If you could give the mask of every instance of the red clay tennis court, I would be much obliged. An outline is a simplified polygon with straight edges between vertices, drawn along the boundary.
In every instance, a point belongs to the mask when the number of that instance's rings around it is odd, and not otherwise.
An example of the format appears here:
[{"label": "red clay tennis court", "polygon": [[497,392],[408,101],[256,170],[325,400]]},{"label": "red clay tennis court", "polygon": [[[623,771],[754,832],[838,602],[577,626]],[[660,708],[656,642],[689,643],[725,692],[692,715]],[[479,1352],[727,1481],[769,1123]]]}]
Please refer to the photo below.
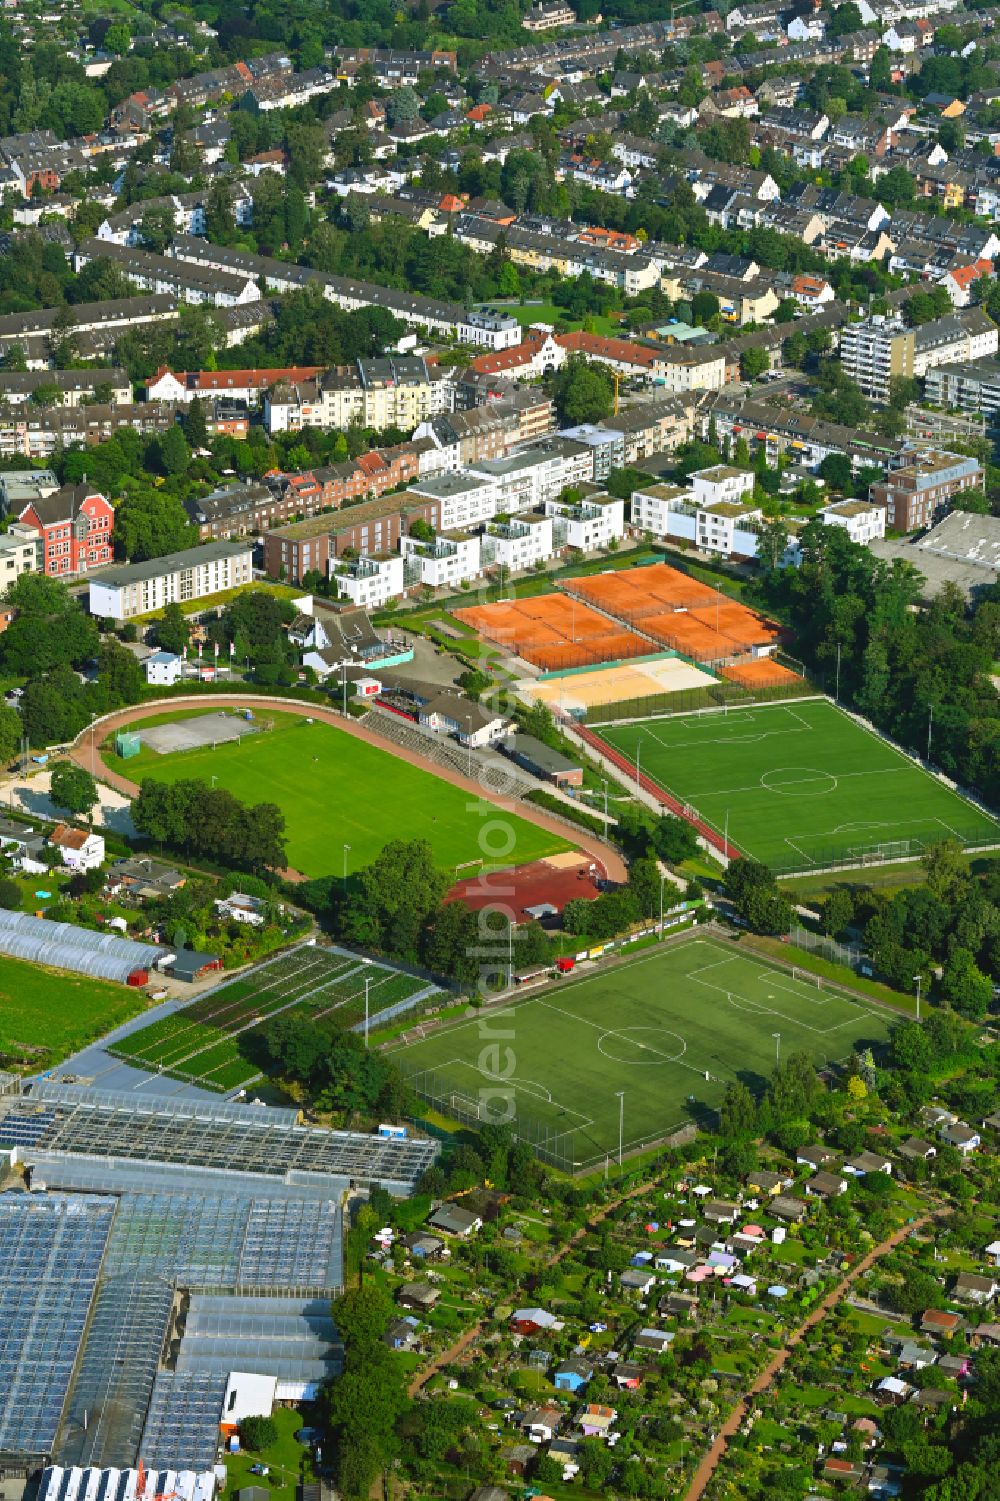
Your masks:
[{"label": "red clay tennis court", "polygon": [[677,651],[697,662],[719,662],[772,645],[780,633],[777,627],[729,597],[663,562],[628,570],[613,571],[567,581],[566,592],[554,592],[512,601],[454,610],[456,618],[476,629],[481,635],[547,672],[648,655],[656,642]]},{"label": "red clay tennis court", "polygon": [[664,645],[679,652],[694,661],[703,662],[713,662],[723,660],[733,655],[735,649],[732,641],[715,630],[691,613],[682,611],[675,612],[649,617],[643,621],[643,629]]},{"label": "red clay tennis court", "polygon": [[738,663],[723,667],[720,672],[722,677],[748,689],[788,687],[797,689],[803,686],[804,681],[799,675],[770,658],[761,658],[754,660]]},{"label": "red clay tennis court", "polygon": [[729,641],[730,649],[725,655],[731,655],[733,650],[751,651],[756,647],[768,646],[776,640],[779,633],[775,628],[754,612],[729,599],[720,596],[712,605],[692,610],[690,615]]},{"label": "red clay tennis court", "polygon": [[666,564],[660,563],[628,571],[609,572],[586,578],[570,580],[565,587],[571,592],[626,621],[637,621],[648,615],[660,613],[665,609],[693,608],[716,601],[716,591],[707,585]]},{"label": "red clay tennis court", "polygon": [[544,670],[557,670],[648,654],[650,644],[623,626],[617,626],[582,602],[561,593],[549,593],[517,601],[462,608],[454,611],[456,618],[476,629],[480,634]]},{"label": "red clay tennis court", "polygon": [[605,871],[594,858],[569,852],[519,866],[481,878],[477,876],[459,882],[450,889],[445,898],[446,902],[461,900],[475,911],[490,906],[513,912],[515,923],[529,920],[528,908],[548,905],[561,912],[568,901],[576,899],[594,899],[600,894],[599,881],[605,878]]}]

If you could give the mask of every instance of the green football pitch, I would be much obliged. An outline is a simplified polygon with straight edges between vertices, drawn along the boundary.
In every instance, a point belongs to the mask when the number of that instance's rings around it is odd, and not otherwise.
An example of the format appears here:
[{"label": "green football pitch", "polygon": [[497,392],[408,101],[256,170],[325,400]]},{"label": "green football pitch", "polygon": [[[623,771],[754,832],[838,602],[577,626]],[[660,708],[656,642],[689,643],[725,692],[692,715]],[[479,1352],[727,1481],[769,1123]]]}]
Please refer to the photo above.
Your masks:
[{"label": "green football pitch", "polygon": [[1000,843],[1000,824],[886,742],[863,727],[827,700],[806,700],[792,704],[674,716],[599,727],[597,734],[646,774],[721,834],[726,829],[735,848],[783,873],[918,854],[933,842],[953,837],[966,846]]},{"label": "green football pitch", "polygon": [[486,864],[498,846],[497,820],[503,821],[503,858],[492,864],[513,865],[569,849],[568,842],[514,814],[490,807],[452,784],[332,725],[278,712],[272,730],[216,746],[163,755],[144,749],[140,756],[123,762],[108,754],[108,762],[138,782],[146,776],[169,783],[192,778],[215,782],[249,804],[272,801],[285,813],[289,865],[310,877],[342,874],[345,843],[349,873],[369,864],[391,839],[430,841],[438,864],[445,869],[483,857],[480,835],[487,839]]},{"label": "green football pitch", "polygon": [[618,1153],[621,1102],[624,1150],[640,1149],[689,1119],[702,1120],[719,1106],[729,1081],[740,1078],[756,1093],[763,1088],[779,1056],[802,1051],[818,1066],[845,1058],[854,1050],[885,1043],[894,1020],[891,1015],[831,989],[814,976],[773,966],[725,942],[693,936],[648,952],[630,962],[546,989],[544,993],[446,1028],[393,1050],[391,1055],[419,1094],[443,1112],[464,1120],[508,1120],[553,1163],[570,1171]]}]

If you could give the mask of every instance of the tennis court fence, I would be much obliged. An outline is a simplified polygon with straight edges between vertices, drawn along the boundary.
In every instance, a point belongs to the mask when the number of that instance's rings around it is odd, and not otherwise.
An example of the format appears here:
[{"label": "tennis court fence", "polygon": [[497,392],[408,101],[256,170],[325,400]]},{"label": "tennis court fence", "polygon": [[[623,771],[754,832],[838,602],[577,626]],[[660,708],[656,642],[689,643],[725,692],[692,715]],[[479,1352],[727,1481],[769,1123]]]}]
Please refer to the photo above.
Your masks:
[{"label": "tennis court fence", "polygon": [[579,722],[595,726],[627,720],[682,715],[705,709],[716,709],[722,707],[748,707],[796,698],[816,696],[816,689],[803,680],[800,685],[788,682],[751,689],[737,683],[720,679],[708,685],[597,705],[582,711],[574,711],[573,717]]}]

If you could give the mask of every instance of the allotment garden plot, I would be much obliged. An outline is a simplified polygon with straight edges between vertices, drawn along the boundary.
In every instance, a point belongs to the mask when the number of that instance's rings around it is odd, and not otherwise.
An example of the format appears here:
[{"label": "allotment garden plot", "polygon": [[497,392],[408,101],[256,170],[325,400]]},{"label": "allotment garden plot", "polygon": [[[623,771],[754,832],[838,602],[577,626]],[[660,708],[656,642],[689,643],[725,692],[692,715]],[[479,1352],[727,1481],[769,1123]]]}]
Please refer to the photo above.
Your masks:
[{"label": "allotment garden plot", "polygon": [[590,976],[545,989],[543,993],[402,1045],[391,1054],[419,1095],[444,1113],[465,1121],[508,1119],[544,1160],[571,1172],[618,1153],[620,1121],[625,1152],[650,1144],[686,1121],[703,1119],[719,1107],[729,1081],[739,1078],[755,1091],[762,1090],[780,1053],[805,1052],[817,1067],[848,1057],[853,1050],[883,1045],[894,1021],[891,1015],[829,988],[816,978],[772,965],[730,943],[692,935]]},{"label": "allotment garden plot", "polygon": [[261,1030],[277,1015],[293,1015],[341,1032],[364,1021],[366,976],[370,1019],[436,990],[424,980],[347,953],[304,946],[269,961],[243,977],[119,1040],[108,1049],[113,1055],[146,1070],[165,1074],[222,1092],[236,1091],[261,1075]]},{"label": "allotment garden plot", "polygon": [[932,843],[952,837],[967,847],[1000,843],[1000,824],[828,701],[816,699],[788,704],[651,719],[600,727],[597,732],[634,774],[637,756],[640,772],[673,796],[684,809],[722,833],[726,828],[733,847],[783,873],[917,855]]}]

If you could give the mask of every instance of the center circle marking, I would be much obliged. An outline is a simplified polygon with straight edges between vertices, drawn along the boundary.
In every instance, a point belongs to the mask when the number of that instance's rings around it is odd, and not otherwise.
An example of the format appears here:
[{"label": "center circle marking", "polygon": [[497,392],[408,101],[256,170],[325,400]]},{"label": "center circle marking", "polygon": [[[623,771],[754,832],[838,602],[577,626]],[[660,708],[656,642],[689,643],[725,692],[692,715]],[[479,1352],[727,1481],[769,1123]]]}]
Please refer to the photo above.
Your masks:
[{"label": "center circle marking", "polygon": [[761,775],[760,784],[764,789],[780,794],[792,796],[810,796],[834,792],[838,786],[838,779],[831,773],[807,767],[786,767],[771,769]]},{"label": "center circle marking", "polygon": [[[686,1051],[686,1042],[678,1034],[661,1027],[637,1026],[602,1034],[597,1043],[598,1051],[607,1058],[613,1061],[644,1066],[680,1061]],[[647,1048],[652,1056],[626,1056],[626,1053],[636,1052],[640,1054]],[[678,1051],[667,1051],[671,1045],[676,1045]]]}]

